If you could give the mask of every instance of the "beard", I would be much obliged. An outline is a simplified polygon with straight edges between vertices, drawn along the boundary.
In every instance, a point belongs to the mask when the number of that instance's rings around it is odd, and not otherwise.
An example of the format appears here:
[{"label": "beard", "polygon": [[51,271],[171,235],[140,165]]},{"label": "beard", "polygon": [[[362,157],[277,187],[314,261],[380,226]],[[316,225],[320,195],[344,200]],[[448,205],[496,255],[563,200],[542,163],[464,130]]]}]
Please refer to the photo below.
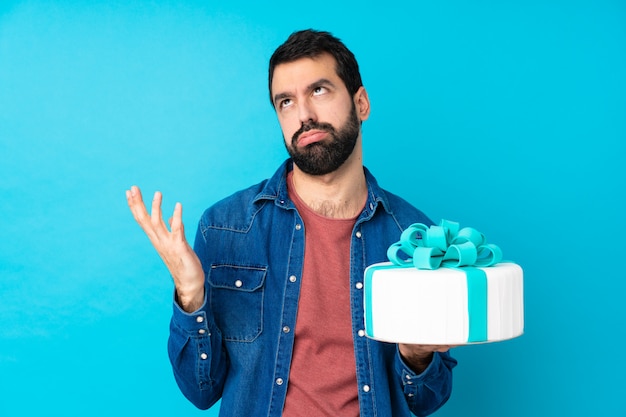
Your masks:
[{"label": "beard", "polygon": [[[296,166],[306,174],[319,176],[333,172],[337,169],[349,158],[353,151],[357,141],[360,130],[360,124],[356,112],[356,108],[353,103],[351,112],[345,124],[337,131],[331,124],[314,122],[304,123],[298,131],[296,131],[292,137],[290,147],[285,140],[285,145],[290,156]],[[324,131],[329,134],[330,139],[312,143],[300,149],[297,144],[300,135],[313,129]]]}]

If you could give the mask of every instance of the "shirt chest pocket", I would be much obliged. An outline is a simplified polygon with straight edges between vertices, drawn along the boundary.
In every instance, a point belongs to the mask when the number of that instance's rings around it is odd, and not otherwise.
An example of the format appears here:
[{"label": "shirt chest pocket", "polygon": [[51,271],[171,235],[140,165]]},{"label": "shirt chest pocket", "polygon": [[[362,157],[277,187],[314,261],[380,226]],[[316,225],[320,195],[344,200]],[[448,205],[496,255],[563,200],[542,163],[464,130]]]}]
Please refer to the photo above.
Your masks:
[{"label": "shirt chest pocket", "polygon": [[222,333],[223,338],[228,341],[250,342],[257,338],[262,331],[263,319],[264,284],[267,271],[267,267],[225,265],[212,265],[207,278],[210,288],[210,297],[211,309],[214,315],[216,323]]}]

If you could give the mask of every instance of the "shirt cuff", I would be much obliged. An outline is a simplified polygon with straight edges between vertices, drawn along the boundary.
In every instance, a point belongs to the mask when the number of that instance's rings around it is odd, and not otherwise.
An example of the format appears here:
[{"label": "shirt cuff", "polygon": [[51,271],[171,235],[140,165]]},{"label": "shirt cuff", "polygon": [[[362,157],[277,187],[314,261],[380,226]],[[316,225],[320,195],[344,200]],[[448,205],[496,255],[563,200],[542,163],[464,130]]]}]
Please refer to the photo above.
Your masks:
[{"label": "shirt cuff", "polygon": [[178,328],[190,335],[197,336],[206,336],[210,335],[207,308],[207,294],[205,289],[204,301],[201,307],[196,311],[189,313],[183,310],[178,303],[175,289],[173,296],[173,314],[172,319]]}]

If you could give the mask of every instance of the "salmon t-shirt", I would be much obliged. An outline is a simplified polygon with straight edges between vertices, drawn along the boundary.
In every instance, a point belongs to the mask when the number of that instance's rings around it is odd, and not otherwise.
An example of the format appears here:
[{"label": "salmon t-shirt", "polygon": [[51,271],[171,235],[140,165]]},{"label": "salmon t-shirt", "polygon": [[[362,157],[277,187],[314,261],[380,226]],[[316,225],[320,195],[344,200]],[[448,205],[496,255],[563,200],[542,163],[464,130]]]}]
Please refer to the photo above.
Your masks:
[{"label": "salmon t-shirt", "polygon": [[291,172],[288,177],[288,188],[290,197],[295,204],[304,222],[305,234],[305,250],[303,271],[295,330],[295,340],[283,416],[289,417],[316,416],[359,416],[358,392],[352,330],[350,296],[350,248],[351,236],[356,218],[346,219],[327,218],[312,211],[294,192]]}]

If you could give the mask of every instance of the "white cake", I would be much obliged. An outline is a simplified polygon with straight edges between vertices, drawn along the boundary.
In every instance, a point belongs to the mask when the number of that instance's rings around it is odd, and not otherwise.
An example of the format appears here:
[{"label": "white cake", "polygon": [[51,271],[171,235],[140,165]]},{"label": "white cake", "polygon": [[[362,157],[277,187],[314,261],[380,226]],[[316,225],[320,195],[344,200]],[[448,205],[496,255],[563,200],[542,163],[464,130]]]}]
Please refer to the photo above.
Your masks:
[{"label": "white cake", "polygon": [[[417,269],[409,260],[399,260],[393,253],[390,259],[394,261],[371,265],[366,269],[364,287],[366,336],[377,340],[398,343],[456,345],[500,341],[520,336],[524,331],[523,273],[522,268],[515,263],[494,261],[494,265],[485,267],[471,266],[442,267],[438,264],[430,269]],[[423,249],[428,243],[424,227],[416,232],[425,238],[416,240],[414,230],[412,242]],[[398,242],[395,249],[407,253],[406,235],[403,242]],[[450,222],[444,221],[449,238],[454,242],[458,226],[451,235],[447,227]],[[435,252],[432,258],[443,258],[445,250]]]}]

